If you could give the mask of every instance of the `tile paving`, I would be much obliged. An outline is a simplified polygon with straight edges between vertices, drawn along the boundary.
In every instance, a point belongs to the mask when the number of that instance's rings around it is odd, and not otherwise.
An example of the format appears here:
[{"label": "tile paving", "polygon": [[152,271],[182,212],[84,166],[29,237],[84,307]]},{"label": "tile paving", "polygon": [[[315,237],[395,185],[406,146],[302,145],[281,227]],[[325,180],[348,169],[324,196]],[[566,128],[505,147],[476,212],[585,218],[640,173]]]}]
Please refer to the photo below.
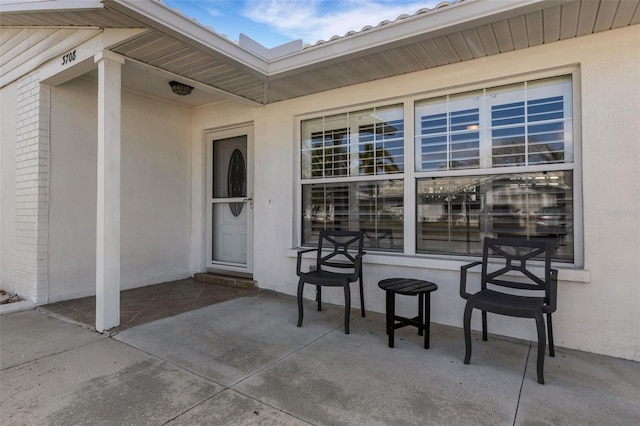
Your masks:
[{"label": "tile paving", "polygon": [[[256,293],[260,289],[226,285],[220,282],[215,283],[202,281],[190,278],[121,291],[120,298],[120,326],[110,330],[110,333],[122,331],[131,327],[172,316],[236,298]],[[79,324],[91,329],[95,329],[95,321],[96,301],[95,296],[81,298],[42,305],[39,309]]]}]

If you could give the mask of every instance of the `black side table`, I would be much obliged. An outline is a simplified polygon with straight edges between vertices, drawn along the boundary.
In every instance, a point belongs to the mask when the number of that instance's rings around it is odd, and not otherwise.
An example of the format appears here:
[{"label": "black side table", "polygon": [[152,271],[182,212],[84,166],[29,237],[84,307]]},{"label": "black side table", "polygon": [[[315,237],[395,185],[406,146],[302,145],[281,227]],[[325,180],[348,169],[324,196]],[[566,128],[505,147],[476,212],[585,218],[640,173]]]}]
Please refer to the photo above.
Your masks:
[{"label": "black side table", "polygon": [[[424,348],[429,349],[430,319],[430,293],[437,290],[438,286],[434,283],[422,280],[406,278],[392,278],[379,281],[378,286],[386,292],[386,325],[387,333],[389,337],[388,344],[389,348],[394,348],[394,330],[410,325],[418,328],[418,335],[422,336],[424,333]],[[395,297],[396,293],[401,295],[418,296],[418,316],[411,318],[402,317],[395,315]]]}]

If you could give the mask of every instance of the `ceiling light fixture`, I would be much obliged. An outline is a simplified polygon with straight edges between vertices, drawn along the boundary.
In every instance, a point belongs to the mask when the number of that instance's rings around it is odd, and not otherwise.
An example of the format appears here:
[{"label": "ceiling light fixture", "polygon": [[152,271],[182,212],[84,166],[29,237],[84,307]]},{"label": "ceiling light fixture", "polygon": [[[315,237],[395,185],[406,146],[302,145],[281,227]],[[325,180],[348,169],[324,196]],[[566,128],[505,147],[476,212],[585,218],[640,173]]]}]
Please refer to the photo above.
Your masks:
[{"label": "ceiling light fixture", "polygon": [[176,81],[170,81],[169,84],[170,85],[173,92],[174,93],[180,96],[185,96],[191,94],[193,87]]}]

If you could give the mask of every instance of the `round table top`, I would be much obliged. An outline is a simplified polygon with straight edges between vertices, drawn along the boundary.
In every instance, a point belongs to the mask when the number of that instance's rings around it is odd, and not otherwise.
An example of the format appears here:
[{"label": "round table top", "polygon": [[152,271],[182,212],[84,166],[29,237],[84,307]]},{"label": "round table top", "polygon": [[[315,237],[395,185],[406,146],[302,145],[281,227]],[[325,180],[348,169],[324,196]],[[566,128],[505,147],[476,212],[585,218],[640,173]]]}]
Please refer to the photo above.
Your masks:
[{"label": "round table top", "polygon": [[377,284],[383,290],[406,295],[415,295],[435,291],[439,287],[435,283],[419,279],[405,278],[391,278],[382,280]]}]

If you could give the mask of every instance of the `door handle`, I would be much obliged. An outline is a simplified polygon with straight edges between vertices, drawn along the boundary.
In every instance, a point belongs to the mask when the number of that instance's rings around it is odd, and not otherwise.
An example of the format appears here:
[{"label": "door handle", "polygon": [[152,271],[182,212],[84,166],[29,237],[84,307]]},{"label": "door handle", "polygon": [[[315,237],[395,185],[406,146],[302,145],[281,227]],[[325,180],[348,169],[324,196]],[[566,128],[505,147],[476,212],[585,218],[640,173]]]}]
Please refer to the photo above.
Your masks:
[{"label": "door handle", "polygon": [[249,197],[244,199],[243,198],[243,202],[248,202],[251,209],[253,209],[254,205],[253,200],[253,193],[251,193]]}]

